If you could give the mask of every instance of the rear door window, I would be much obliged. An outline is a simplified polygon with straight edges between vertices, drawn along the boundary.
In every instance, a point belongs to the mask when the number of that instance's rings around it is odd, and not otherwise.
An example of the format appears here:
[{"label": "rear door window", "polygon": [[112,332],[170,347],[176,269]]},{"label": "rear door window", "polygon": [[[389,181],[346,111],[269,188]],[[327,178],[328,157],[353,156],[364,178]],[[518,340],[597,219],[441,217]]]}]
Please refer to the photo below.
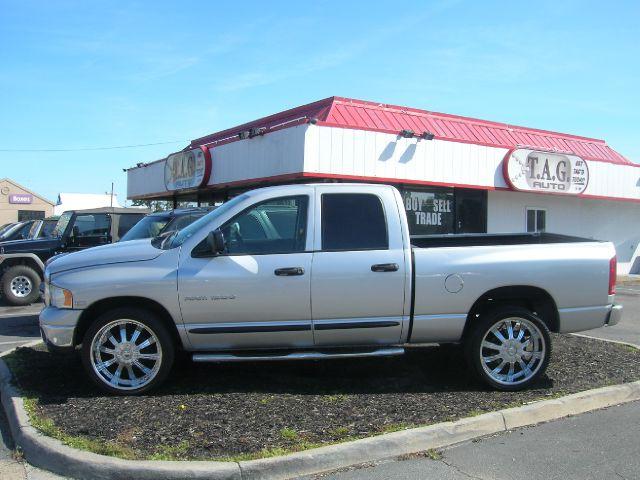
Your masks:
[{"label": "rear door window", "polygon": [[385,215],[382,203],[379,197],[372,194],[334,193],[330,194],[322,194],[322,250],[334,251],[349,250],[385,250],[389,248],[388,234]]}]

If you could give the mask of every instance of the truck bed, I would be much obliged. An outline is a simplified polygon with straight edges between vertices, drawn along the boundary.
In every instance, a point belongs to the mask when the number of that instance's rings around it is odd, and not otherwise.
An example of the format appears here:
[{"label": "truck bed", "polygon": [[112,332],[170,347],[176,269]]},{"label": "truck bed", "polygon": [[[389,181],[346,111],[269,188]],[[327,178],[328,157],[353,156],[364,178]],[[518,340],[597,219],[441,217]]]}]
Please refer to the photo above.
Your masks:
[{"label": "truck bed", "polygon": [[490,246],[509,245],[532,244],[571,243],[593,242],[598,240],[589,239],[580,237],[543,232],[545,233],[509,233],[505,234],[497,233],[463,234],[423,235],[410,236],[411,247],[418,248],[454,247],[467,246]]}]

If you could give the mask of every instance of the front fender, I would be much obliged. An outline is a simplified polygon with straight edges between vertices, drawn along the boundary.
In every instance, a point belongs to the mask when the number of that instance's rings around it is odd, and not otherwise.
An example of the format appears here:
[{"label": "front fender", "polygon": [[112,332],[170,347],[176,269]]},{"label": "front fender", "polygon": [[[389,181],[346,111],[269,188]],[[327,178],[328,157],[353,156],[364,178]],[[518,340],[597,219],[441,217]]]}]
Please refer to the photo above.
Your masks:
[{"label": "front fender", "polygon": [[[4,266],[5,262],[10,262],[8,263],[14,264],[13,259],[23,260],[27,260],[29,263],[33,262],[38,268],[41,275],[44,271],[44,264],[40,258],[36,255],[32,253],[18,253],[14,254],[8,253],[10,254],[0,254],[0,269]],[[23,262],[14,262],[17,263],[25,263]]]}]

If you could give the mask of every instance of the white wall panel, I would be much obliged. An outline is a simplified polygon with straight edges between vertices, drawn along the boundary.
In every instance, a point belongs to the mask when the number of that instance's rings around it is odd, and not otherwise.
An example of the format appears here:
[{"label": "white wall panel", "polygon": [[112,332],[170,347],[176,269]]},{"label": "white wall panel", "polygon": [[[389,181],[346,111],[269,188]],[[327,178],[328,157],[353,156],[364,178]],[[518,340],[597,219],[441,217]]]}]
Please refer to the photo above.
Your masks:
[{"label": "white wall panel", "polygon": [[[466,143],[437,140],[431,141],[401,138],[394,134],[311,125],[306,131],[305,148],[305,172],[385,178],[452,184],[502,188],[507,187],[502,174],[502,162],[508,150],[504,148],[490,147]],[[640,199],[640,167],[589,161],[590,178],[585,194],[619,198]]]},{"label": "white wall panel", "polygon": [[[500,164],[507,150],[499,148],[436,140],[431,141],[400,138],[396,135],[376,132],[310,125],[306,132],[305,151],[305,171],[316,173],[387,178],[457,184],[466,184],[490,187],[495,186],[498,170],[501,178]],[[504,186],[503,180],[498,186]]]},{"label": "white wall panel", "polygon": [[215,185],[266,177],[302,172],[304,163],[305,135],[306,125],[299,125],[252,138],[233,142],[218,146],[212,147],[212,173],[208,185]]},{"label": "white wall panel", "polygon": [[[546,230],[550,232],[610,241],[614,243],[618,257],[619,273],[628,273],[636,259],[640,242],[640,231],[637,227],[640,223],[640,207],[637,203],[622,201],[601,200],[567,196],[535,194],[505,191],[489,191],[488,196],[488,212],[487,225],[489,233],[526,232],[526,207],[546,209]],[[637,273],[640,265],[636,265],[632,273]]]},{"label": "white wall panel", "polygon": [[127,171],[127,197],[129,198],[166,192],[164,177],[165,160],[147,165],[149,166],[134,168]]}]

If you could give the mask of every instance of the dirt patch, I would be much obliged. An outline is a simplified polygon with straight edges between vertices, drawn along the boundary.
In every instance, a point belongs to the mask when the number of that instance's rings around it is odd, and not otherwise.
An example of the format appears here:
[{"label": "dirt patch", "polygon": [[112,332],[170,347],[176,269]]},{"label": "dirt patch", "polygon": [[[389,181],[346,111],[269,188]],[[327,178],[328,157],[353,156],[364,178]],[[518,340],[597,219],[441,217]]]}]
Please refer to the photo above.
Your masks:
[{"label": "dirt patch", "polygon": [[164,386],[151,395],[139,397],[115,397],[102,395],[87,380],[77,357],[53,355],[42,349],[20,348],[10,358],[19,387],[35,400],[33,408],[40,417],[51,422],[64,434],[116,445],[138,458],[210,459],[253,458],[411,427],[445,421],[578,391],[640,379],[640,353],[627,347],[574,336],[553,335],[553,357],[546,374],[535,387],[523,392],[509,393],[489,390],[470,375],[459,349],[454,347],[412,349],[406,356],[396,358],[340,360],[315,362],[212,365],[180,362]]}]

